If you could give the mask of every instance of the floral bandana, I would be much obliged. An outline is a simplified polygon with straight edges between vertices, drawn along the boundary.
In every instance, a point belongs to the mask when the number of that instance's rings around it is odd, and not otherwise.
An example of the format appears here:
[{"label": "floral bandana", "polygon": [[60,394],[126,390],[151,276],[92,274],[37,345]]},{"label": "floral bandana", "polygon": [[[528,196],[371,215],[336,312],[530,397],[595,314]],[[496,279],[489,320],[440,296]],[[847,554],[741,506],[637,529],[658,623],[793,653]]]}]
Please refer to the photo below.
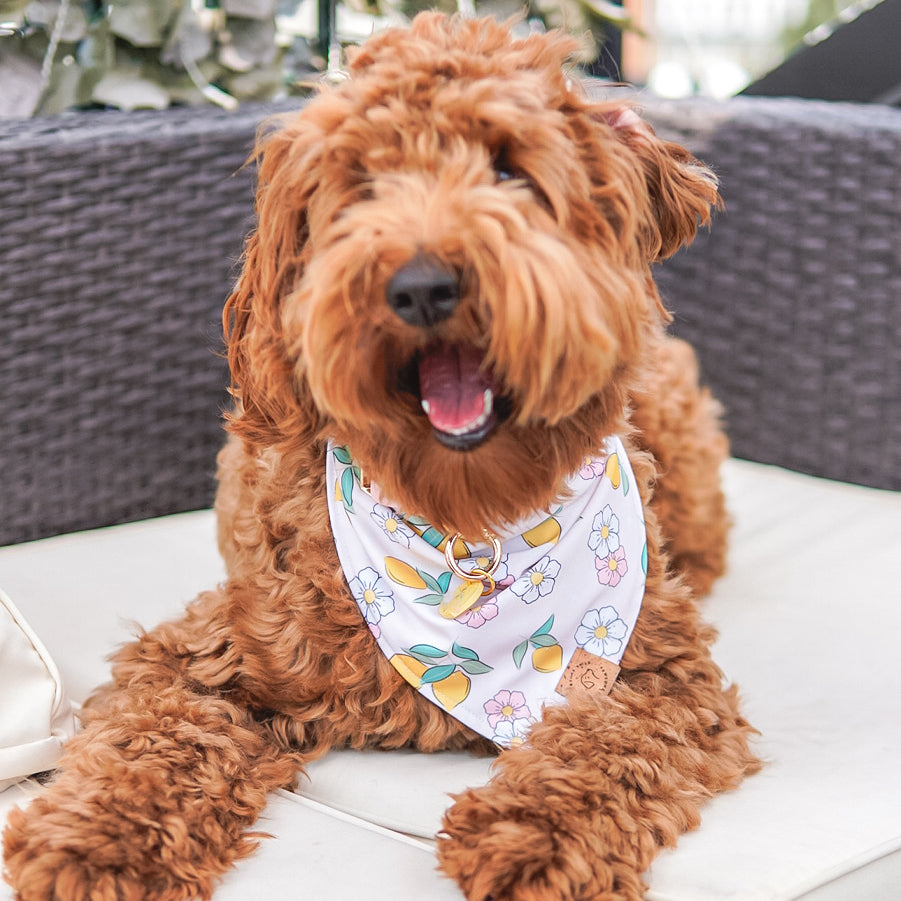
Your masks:
[{"label": "floral bandana", "polygon": [[[559,704],[573,687],[609,692],[638,616],[645,587],[647,552],[643,512],[634,476],[620,439],[606,439],[603,456],[586,459],[582,468],[568,480],[569,495],[562,503],[499,535],[500,559],[485,587],[493,589],[452,620],[442,610],[456,590],[468,583],[451,572],[444,551],[449,539],[420,518],[402,514],[362,487],[359,471],[346,448],[329,445],[326,462],[330,519],[338,553],[352,595],[383,653],[403,677],[431,701],[500,746],[520,745],[545,704]],[[463,572],[488,571],[494,556],[493,548],[470,547],[457,537],[452,554]]]}]

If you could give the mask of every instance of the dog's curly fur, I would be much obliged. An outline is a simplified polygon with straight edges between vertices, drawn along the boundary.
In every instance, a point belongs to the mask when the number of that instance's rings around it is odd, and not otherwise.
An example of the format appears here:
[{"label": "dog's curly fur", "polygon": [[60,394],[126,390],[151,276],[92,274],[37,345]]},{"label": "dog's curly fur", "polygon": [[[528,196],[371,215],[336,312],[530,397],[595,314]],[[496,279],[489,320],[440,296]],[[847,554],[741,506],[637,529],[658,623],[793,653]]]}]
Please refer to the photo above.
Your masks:
[{"label": "dog's curly fur", "polygon": [[[93,695],[55,783],[26,810],[13,812],[4,836],[7,877],[23,901],[152,899],[163,901],[210,895],[220,873],[254,846],[250,828],[272,789],[294,785],[299,767],[333,747],[495,750],[411,688],[380,653],[347,588],[329,528],[324,461],[327,439],[346,445],[384,493],[443,529],[469,536],[549,506],[566,477],[611,434],[623,435],[647,513],[647,597],[611,695],[576,695],[544,713],[524,746],[500,754],[490,783],[456,797],[439,836],[439,863],[471,900],[639,899],[653,854],[698,823],[702,800],[735,784],[758,765],[748,746],[750,731],[708,650],[714,633],[700,618],[697,600],[722,570],[727,523],[716,470],[727,449],[710,396],[699,388],[692,351],[665,334],[666,319],[649,268],[690,240],[718,200],[713,177],[682,148],[662,141],[621,103],[590,101],[563,71],[573,43],[560,34],[514,39],[505,25],[422,14],[408,30],[379,33],[354,54],[348,80],[329,89],[260,139],[257,221],[224,321],[237,403],[220,461],[219,534],[229,580],[192,603],[184,617],[143,634],[114,657],[113,682]],[[421,409],[409,365],[435,340],[478,348],[506,406],[492,435],[466,449],[445,447]],[[435,324],[410,324],[385,302],[392,276],[422,252],[460,279],[460,296],[453,313]]]}]

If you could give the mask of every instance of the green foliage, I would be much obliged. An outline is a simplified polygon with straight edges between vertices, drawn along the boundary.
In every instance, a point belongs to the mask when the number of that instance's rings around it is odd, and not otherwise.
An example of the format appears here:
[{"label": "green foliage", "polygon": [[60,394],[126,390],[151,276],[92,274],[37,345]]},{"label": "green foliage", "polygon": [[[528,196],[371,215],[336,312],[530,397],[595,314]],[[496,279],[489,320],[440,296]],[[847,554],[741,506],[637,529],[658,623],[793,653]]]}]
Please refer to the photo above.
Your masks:
[{"label": "green foliage", "polygon": [[[312,38],[300,33],[297,4],[271,0],[0,0],[0,116],[60,113],[65,110],[97,107],[162,109],[172,104],[216,103],[229,108],[244,100],[265,100],[305,91],[326,65],[324,52],[317,55]],[[576,34],[587,36],[583,61],[593,60],[604,31],[621,13],[605,0],[528,0],[524,9],[518,0],[486,0],[477,4],[477,13],[502,17],[523,14],[522,29],[564,27]],[[423,8],[436,7],[436,0],[348,0],[340,9],[363,24],[361,35],[372,28],[367,19],[401,21]],[[458,0],[437,0],[449,13],[457,9]]]},{"label": "green foliage", "polygon": [[199,0],[67,0],[0,0],[0,81],[18,86],[11,94],[15,109],[0,111],[19,115],[56,113],[70,108],[111,107],[123,108],[164,108],[172,104],[216,102],[229,107],[241,100],[271,98],[286,92],[286,62],[292,61],[295,76],[316,70],[305,47],[296,50],[277,33],[275,0],[220,0],[213,5]]}]

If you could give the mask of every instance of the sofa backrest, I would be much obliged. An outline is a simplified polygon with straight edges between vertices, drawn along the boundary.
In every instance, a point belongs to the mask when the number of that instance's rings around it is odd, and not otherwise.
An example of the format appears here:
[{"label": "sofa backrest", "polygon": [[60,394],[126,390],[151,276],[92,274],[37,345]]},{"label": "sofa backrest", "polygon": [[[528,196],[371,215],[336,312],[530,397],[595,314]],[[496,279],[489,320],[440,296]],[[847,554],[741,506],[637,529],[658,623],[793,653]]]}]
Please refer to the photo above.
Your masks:
[{"label": "sofa backrest", "polygon": [[[0,544],[202,507],[211,503],[228,376],[221,354],[220,309],[232,283],[244,236],[252,224],[252,172],[242,168],[265,108],[247,105],[232,115],[210,107],[152,113],[87,113],[48,119],[0,122],[0,505]],[[901,112],[891,109],[750,98],[725,102],[647,102],[647,114],[658,130],[691,146],[720,175],[727,210],[693,246],[659,268],[661,291],[675,315],[675,331],[697,344],[705,377],[725,403],[735,454],[833,478],[901,488]]]},{"label": "sofa backrest", "polygon": [[833,479],[886,488],[901,489],[901,110],[877,105],[854,105],[787,99],[737,98],[727,101],[649,102],[646,113],[660,134],[687,145],[718,174],[725,209],[693,245],[660,267],[657,280],[666,303],[675,315],[673,330],[697,346],[704,376],[725,406],[734,455]]},{"label": "sofa backrest", "polygon": [[220,414],[226,403],[227,368],[222,358],[220,314],[252,215],[251,172],[240,170],[249,152],[261,112],[258,108],[229,115],[214,109],[186,109],[157,113],[89,113],[22,121],[0,121],[0,380],[3,412],[0,418],[0,544],[205,506],[213,495],[216,447],[221,443]]}]

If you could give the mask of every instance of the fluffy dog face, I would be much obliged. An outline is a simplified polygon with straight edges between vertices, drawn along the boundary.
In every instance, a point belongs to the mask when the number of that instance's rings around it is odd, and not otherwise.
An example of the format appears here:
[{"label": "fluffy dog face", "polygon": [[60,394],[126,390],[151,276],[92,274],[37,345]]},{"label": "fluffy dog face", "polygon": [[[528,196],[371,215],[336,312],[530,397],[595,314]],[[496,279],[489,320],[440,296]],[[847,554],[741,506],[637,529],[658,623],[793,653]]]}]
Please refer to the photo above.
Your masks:
[{"label": "fluffy dog face", "polygon": [[630,110],[608,103],[590,103],[562,71],[574,44],[557,34],[515,40],[501,24],[422,14],[408,31],[390,31],[371,38],[352,58],[349,80],[324,92],[261,143],[257,230],[248,243],[244,273],[225,311],[232,372],[242,406],[231,427],[253,443],[283,446],[315,434],[348,444],[367,474],[403,509],[423,515],[439,528],[475,536],[551,503],[561,482],[611,431],[620,428],[631,377],[648,337],[664,319],[648,267],[689,240],[717,197],[712,179],[683,149],[659,141]]}]

